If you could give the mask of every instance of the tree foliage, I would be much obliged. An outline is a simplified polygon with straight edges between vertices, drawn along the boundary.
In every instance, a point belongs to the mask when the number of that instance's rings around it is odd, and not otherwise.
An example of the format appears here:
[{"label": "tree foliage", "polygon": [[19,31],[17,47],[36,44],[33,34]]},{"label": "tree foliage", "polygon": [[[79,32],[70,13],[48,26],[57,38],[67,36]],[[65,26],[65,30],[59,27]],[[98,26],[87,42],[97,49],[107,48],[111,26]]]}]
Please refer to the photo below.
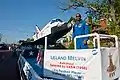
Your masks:
[{"label": "tree foliage", "polygon": [[112,35],[113,34],[120,34],[119,29],[120,31],[120,0],[93,0],[95,1],[91,0],[67,0],[70,2],[66,4],[66,6],[60,8],[61,10],[66,11],[72,9],[79,9],[80,7],[87,8],[87,10],[85,14],[92,15],[92,18],[95,20],[93,21],[97,20],[96,21],[100,19],[100,17],[104,17],[107,18],[109,24],[108,26],[110,27]]},{"label": "tree foliage", "polygon": [[27,38],[26,42],[31,42],[35,40],[32,38]]},{"label": "tree foliage", "polygon": [[1,42],[3,35],[2,37],[2,33],[0,33],[0,42]]}]

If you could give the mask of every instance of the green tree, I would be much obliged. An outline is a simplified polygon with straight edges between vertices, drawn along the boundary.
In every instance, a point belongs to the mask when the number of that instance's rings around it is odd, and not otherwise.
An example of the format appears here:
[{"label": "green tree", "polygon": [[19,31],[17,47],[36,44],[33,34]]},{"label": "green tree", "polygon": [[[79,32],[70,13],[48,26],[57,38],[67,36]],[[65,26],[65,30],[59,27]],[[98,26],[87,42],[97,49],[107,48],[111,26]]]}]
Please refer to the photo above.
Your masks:
[{"label": "green tree", "polygon": [[93,18],[96,23],[100,18],[102,16],[106,17],[108,20],[109,25],[108,26],[110,29],[110,34],[113,34],[120,35],[120,0],[93,0],[95,1],[87,0],[68,0],[68,1],[65,6],[61,7],[60,5],[60,8],[61,10],[66,11],[72,9],[80,9],[78,8],[82,7],[87,9],[86,14],[91,15],[92,15],[92,20]]},{"label": "green tree", "polygon": [[31,42],[35,40],[32,38],[27,38],[26,42]]},{"label": "green tree", "polygon": [[2,33],[0,33],[0,43],[2,39]]},{"label": "green tree", "polygon": [[22,43],[26,41],[23,40],[19,40],[18,43]]}]

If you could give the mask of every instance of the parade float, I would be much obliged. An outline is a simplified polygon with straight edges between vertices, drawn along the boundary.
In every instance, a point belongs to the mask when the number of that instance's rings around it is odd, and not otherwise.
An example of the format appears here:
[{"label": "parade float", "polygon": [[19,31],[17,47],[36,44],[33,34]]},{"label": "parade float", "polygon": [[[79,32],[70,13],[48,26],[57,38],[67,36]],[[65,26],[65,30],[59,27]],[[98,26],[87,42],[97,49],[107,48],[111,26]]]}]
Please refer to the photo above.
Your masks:
[{"label": "parade float", "polygon": [[[120,74],[120,55],[118,49],[118,40],[117,36],[113,35],[98,34],[96,33],[85,35],[80,36],[76,36],[74,40],[74,49],[67,49],[63,47],[60,47],[60,44],[56,46],[57,43],[55,43],[57,39],[63,36],[66,32],[63,34],[64,33],[60,33],[60,31],[64,32],[65,31],[69,31],[70,29],[70,27],[66,26],[66,28],[56,31],[56,32],[48,34],[42,37],[39,37],[35,42],[36,44],[41,45],[42,45],[39,50],[35,51],[37,52],[29,50],[28,52],[23,51],[19,58],[18,62],[19,66],[19,69],[23,80],[25,79],[28,80],[119,80]],[[76,49],[76,39],[80,38],[84,38],[82,37],[91,37],[90,40],[92,42],[93,46],[92,48],[86,49]],[[111,45],[107,46],[101,46],[101,39],[110,39],[110,38],[114,39],[113,42],[115,42]],[[61,36],[57,36],[56,34],[61,34]],[[64,25],[63,23],[61,26]],[[59,28],[60,29],[60,25]]]}]

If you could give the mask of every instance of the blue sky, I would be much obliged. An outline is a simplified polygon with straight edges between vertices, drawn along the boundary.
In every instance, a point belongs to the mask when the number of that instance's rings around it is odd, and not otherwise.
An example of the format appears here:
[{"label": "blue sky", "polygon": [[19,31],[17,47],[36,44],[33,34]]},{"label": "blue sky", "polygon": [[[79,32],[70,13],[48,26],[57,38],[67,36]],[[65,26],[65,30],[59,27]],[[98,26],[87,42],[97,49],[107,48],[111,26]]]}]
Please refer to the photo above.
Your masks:
[{"label": "blue sky", "polygon": [[75,14],[76,12],[80,12],[81,13],[83,18],[85,17],[84,10],[84,9],[75,10],[71,10],[64,12],[63,12],[58,8],[59,2],[57,1],[65,1],[63,0],[0,0],[0,33],[2,33],[4,38],[5,38],[8,43],[15,42],[21,39],[31,38],[35,30],[35,25],[37,25],[42,29],[51,19],[55,18],[59,18],[64,21],[68,21],[71,16],[75,16]]}]

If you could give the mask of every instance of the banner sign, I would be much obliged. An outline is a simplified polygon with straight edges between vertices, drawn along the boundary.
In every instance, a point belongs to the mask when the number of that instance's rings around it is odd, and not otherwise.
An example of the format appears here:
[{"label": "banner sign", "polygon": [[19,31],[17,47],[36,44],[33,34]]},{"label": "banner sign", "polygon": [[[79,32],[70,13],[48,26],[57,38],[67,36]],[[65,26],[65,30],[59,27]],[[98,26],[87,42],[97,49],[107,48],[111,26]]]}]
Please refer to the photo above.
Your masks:
[{"label": "banner sign", "polygon": [[[72,79],[76,80],[74,79],[85,80],[101,80],[101,65],[100,61],[101,63],[101,58],[99,49],[86,49],[82,50],[46,50],[44,56],[44,75],[45,77],[49,77],[61,79],[65,80],[65,79],[69,80]],[[96,73],[99,73],[95,75],[94,75],[96,71]]]},{"label": "banner sign", "polygon": [[33,70],[32,66],[28,63],[24,57],[20,56],[19,58],[19,62],[18,60],[20,69],[21,71],[22,69],[25,75],[27,80],[42,80],[42,78],[38,76],[36,72]]}]

